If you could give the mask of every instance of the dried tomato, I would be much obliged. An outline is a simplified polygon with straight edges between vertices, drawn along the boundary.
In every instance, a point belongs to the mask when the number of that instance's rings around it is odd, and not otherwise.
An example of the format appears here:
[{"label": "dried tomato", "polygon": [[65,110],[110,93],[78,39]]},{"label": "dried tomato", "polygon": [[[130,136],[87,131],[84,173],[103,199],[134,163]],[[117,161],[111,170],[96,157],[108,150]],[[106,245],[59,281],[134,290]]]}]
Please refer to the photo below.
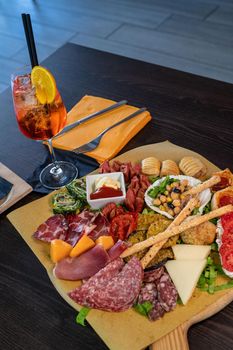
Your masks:
[{"label": "dried tomato", "polygon": [[222,244],[219,251],[220,255],[221,255],[223,268],[231,272],[233,272],[233,244]]},{"label": "dried tomato", "polygon": [[233,197],[225,195],[221,197],[220,198],[219,203],[221,207],[229,204],[233,204]]},{"label": "dried tomato", "polygon": [[126,213],[115,217],[111,222],[110,231],[110,233],[115,241],[119,240],[117,239],[124,240],[136,229],[137,225],[137,214],[135,213]]},{"label": "dried tomato", "polygon": [[221,177],[221,181],[212,187],[212,191],[218,191],[227,187],[230,186],[229,181],[229,179],[224,177]]}]

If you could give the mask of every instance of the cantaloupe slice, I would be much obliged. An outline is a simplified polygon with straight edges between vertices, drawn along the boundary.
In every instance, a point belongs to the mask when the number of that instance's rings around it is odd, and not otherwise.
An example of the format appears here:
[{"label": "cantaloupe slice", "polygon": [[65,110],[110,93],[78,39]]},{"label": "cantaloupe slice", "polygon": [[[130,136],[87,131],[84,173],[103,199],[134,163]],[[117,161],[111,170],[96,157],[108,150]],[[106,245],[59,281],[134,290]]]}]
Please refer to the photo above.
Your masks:
[{"label": "cantaloupe slice", "polygon": [[90,249],[94,246],[95,246],[95,242],[90,238],[86,235],[84,234],[77,243],[71,251],[70,253],[70,257],[76,257],[80,255]]},{"label": "cantaloupe slice", "polygon": [[112,237],[110,236],[100,236],[96,241],[95,243],[98,244],[102,245],[105,250],[109,250],[114,244],[114,241]]},{"label": "cantaloupe slice", "polygon": [[51,260],[55,263],[56,263],[61,260],[68,256],[69,256],[70,253],[72,249],[72,246],[66,242],[62,240],[59,239],[55,239],[51,241],[50,250],[50,254]]}]

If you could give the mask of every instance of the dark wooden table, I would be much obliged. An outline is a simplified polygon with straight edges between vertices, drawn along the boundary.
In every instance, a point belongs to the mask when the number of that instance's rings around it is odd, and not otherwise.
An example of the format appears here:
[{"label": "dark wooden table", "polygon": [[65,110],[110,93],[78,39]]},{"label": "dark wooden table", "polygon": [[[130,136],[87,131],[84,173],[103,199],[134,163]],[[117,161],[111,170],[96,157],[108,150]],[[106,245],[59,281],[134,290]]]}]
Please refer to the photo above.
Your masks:
[{"label": "dark wooden table", "polygon": [[[147,106],[154,119],[124,148],[122,152],[141,145],[167,140],[200,153],[221,168],[233,167],[233,85],[220,82],[106,53],[70,44],[66,44],[43,63],[51,69],[55,76],[61,93],[68,110],[84,95],[89,94],[117,100],[126,99],[135,106]],[[0,217],[0,349],[5,350],[21,349],[26,350],[64,350],[79,349],[102,350],[108,348],[88,325],[84,328],[75,324],[76,313],[59,295],[51,284],[42,266],[6,218],[6,214],[12,210],[41,196],[37,193],[32,193],[18,203]],[[46,151],[42,145],[25,138],[18,130],[12,106],[11,93],[9,89],[0,96],[0,161],[25,178],[42,161]],[[219,313],[207,320],[193,326],[189,332],[190,350],[199,349],[224,350],[233,349],[233,302]]]}]

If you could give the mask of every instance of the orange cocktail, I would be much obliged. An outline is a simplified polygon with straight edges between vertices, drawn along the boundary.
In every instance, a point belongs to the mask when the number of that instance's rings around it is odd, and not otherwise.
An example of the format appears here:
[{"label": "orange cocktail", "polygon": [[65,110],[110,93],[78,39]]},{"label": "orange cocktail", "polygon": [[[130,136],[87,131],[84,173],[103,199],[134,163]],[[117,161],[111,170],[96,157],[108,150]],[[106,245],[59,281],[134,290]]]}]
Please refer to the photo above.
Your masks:
[{"label": "orange cocktail", "polygon": [[45,101],[41,103],[38,99],[36,94],[36,90],[31,81],[31,74],[26,74],[24,75],[19,75],[12,78],[12,88],[14,107],[18,124],[21,131],[26,137],[37,140],[46,140],[51,138],[60,132],[65,127],[67,115],[66,110],[60,95],[56,88],[55,99],[49,103]]},{"label": "orange cocktail", "polygon": [[31,73],[13,75],[11,80],[12,86],[12,91],[14,106],[16,117],[20,130],[27,137],[36,140],[48,141],[47,142],[52,160],[52,163],[48,164],[41,172],[39,178],[42,185],[47,188],[52,189],[56,189],[64,186],[76,178],[78,174],[78,170],[75,165],[70,162],[62,161],[57,161],[53,147],[52,142],[53,137],[59,133],[65,126],[67,118],[67,112],[57,88],[55,80],[52,74],[45,68],[41,66],[34,66]]}]

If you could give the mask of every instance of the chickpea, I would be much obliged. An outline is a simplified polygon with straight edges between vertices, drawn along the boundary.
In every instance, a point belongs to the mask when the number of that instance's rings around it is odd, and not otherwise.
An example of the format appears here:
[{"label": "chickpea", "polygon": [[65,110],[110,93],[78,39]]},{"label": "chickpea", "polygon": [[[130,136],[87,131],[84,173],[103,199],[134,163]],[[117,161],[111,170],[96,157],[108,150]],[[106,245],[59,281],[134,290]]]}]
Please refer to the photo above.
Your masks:
[{"label": "chickpea", "polygon": [[179,214],[181,210],[181,208],[179,207],[175,207],[174,210],[175,215]]},{"label": "chickpea", "polygon": [[171,191],[171,186],[170,185],[166,185],[166,189],[167,191]]},{"label": "chickpea", "polygon": [[178,199],[179,198],[179,194],[174,192],[171,193],[171,197],[174,201],[174,199]]},{"label": "chickpea", "polygon": [[185,188],[186,187],[182,184],[181,183],[180,188],[181,192],[184,192]]},{"label": "chickpea", "polygon": [[183,194],[181,194],[180,197],[181,200],[185,199],[186,196]]},{"label": "chickpea", "polygon": [[167,214],[171,214],[169,215],[174,216],[174,211],[171,209],[170,208],[167,212],[169,213]]},{"label": "chickpea", "polygon": [[183,180],[182,183],[183,186],[186,187],[188,186],[188,180]]},{"label": "chickpea", "polygon": [[174,199],[176,200],[173,200],[172,204],[176,207],[180,207],[181,203],[179,199]]},{"label": "chickpea", "polygon": [[160,197],[160,201],[163,203],[165,203],[167,200],[166,196],[162,195]]},{"label": "chickpea", "polygon": [[161,205],[161,202],[157,197],[153,202],[154,205],[157,206]]}]

